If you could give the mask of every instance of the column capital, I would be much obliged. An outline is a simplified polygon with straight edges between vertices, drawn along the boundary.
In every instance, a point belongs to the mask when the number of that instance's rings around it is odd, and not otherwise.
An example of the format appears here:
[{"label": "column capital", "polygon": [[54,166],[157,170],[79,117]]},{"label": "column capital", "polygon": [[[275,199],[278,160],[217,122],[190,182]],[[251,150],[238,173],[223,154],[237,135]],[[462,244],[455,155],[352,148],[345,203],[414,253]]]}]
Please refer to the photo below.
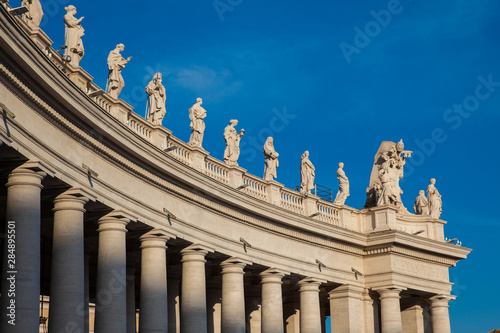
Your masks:
[{"label": "column capital", "polygon": [[222,270],[222,274],[231,273],[238,273],[243,274],[244,272],[243,270],[245,266],[250,265],[253,263],[250,261],[235,257],[231,257],[221,263]]},{"label": "column capital", "polygon": [[328,281],[311,277],[307,277],[299,281],[298,284],[300,287],[299,291],[301,292],[306,291],[318,291],[319,293],[319,288],[321,284],[325,283]]},{"label": "column capital", "polygon": [[363,293],[366,290],[362,287],[346,284],[338,287],[330,291],[328,299],[353,298],[360,299],[361,301]]},{"label": "column capital", "polygon": [[12,170],[8,177],[8,181],[6,187],[17,185],[26,185],[38,187],[41,189],[44,187],[41,184],[42,180],[47,176],[47,173],[37,170],[33,170],[30,168],[24,167],[27,165],[25,164],[13,170]]},{"label": "column capital", "polygon": [[126,226],[131,220],[126,214],[119,210],[115,210],[100,218],[98,222],[99,227],[97,231],[99,232],[112,230],[119,231],[127,232]]},{"label": "column capital", "polygon": [[288,272],[275,268],[269,268],[259,274],[261,278],[261,284],[270,283],[277,283],[282,284],[282,280],[284,276],[290,274],[290,272]]},{"label": "column capital", "polygon": [[205,246],[201,244],[194,244],[187,247],[180,251],[182,258],[181,262],[196,261],[201,261],[206,262],[205,257],[208,253],[212,253],[216,251],[215,250],[209,247]]},{"label": "column capital", "polygon": [[452,295],[439,294],[429,298],[429,300],[431,304],[431,308],[434,307],[449,307],[448,303],[451,299],[452,300],[456,299],[456,296]]},{"label": "column capital", "polygon": [[167,249],[168,247],[166,244],[167,241],[172,238],[176,238],[176,236],[170,233],[160,229],[153,229],[140,237],[141,244],[140,249],[149,248],[153,248],[155,247]]},{"label": "column capital", "polygon": [[95,197],[88,192],[79,188],[72,188],[61,194],[57,196],[54,200],[54,208],[51,210],[55,212],[61,210],[74,210],[78,211],[85,212],[84,205],[90,200],[95,201]]}]

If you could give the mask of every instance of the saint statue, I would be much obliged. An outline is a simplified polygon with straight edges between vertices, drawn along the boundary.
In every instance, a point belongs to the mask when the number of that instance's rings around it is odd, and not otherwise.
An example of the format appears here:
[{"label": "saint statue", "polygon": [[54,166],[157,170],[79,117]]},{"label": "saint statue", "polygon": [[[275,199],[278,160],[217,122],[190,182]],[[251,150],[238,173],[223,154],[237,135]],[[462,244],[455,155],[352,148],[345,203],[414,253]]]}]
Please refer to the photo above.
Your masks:
[{"label": "saint statue", "polygon": [[398,201],[398,191],[394,184],[393,177],[392,173],[390,169],[389,164],[385,163],[380,166],[379,173],[379,178],[380,182],[376,189],[377,193],[377,206],[386,205],[391,204],[396,205]]},{"label": "saint statue", "polygon": [[22,0],[21,5],[27,8],[28,12],[22,15],[23,19],[31,28],[35,28],[39,27],[41,21],[43,16],[43,12],[41,4],[39,0]]},{"label": "saint statue", "polygon": [[347,198],[350,194],[349,189],[349,181],[343,169],[344,165],[345,164],[341,162],[338,164],[337,177],[339,181],[339,189],[334,202],[335,204],[344,205],[345,202]]},{"label": "saint statue", "polygon": [[234,119],[229,121],[229,125],[227,125],[223,133],[226,144],[224,155],[224,161],[229,165],[236,166],[238,165],[237,161],[239,157],[240,153],[240,149],[239,147],[240,141],[245,132],[244,129],[241,129],[238,134],[235,128],[239,121]]},{"label": "saint statue", "polygon": [[84,17],[78,19],[73,16],[77,13],[76,8],[72,5],[64,8],[67,13],[64,17],[65,29],[65,47],[66,45],[64,56],[71,58],[70,64],[77,67],[84,54],[84,49],[82,41],[82,37],[84,34],[84,30],[80,23]]},{"label": "saint statue", "polygon": [[203,120],[206,116],[207,112],[202,106],[202,99],[197,97],[196,102],[189,110],[189,117],[191,121],[190,126],[192,130],[189,142],[188,143],[189,145],[202,148],[203,137],[205,128],[205,124]]},{"label": "saint statue", "polygon": [[145,89],[146,93],[149,95],[147,108],[146,115],[146,119],[155,125],[161,125],[166,112],[165,101],[166,103],[166,93],[165,88],[162,84],[162,75],[158,71],[154,76]]},{"label": "saint statue", "polygon": [[264,145],[263,152],[265,156],[265,166],[264,175],[263,179],[269,181],[267,180],[272,180],[277,177],[277,168],[279,165],[278,157],[279,155],[275,150],[273,144],[273,137],[268,137]]},{"label": "saint statue", "polygon": [[390,141],[383,141],[376,155],[370,180],[370,185],[367,190],[367,200],[364,208],[373,207],[384,204],[390,204],[396,206],[400,213],[408,213],[401,200],[401,195],[403,192],[399,185],[399,180],[403,178],[404,174],[404,167],[407,158],[411,157],[412,151],[404,151],[404,144],[401,139],[397,144]]},{"label": "saint statue", "polygon": [[312,189],[314,188],[315,168],[311,161],[309,159],[309,151],[305,151],[301,156],[301,164],[300,171],[301,177],[300,192],[305,194],[309,194]]},{"label": "saint statue", "polygon": [[109,71],[107,85],[107,91],[110,96],[117,99],[122,90],[125,85],[123,78],[121,74],[121,71],[125,66],[132,58],[131,56],[125,59],[121,56],[120,52],[124,50],[125,46],[122,44],[118,44],[115,49],[110,52],[107,61]]},{"label": "saint statue", "polygon": [[427,194],[429,206],[429,213],[431,217],[435,218],[439,218],[442,212],[442,203],[441,196],[435,186],[436,181],[433,177],[430,181],[430,185],[428,185],[427,190]]},{"label": "saint statue", "polygon": [[419,191],[419,195],[415,200],[415,202],[413,208],[416,215],[429,215],[429,206],[427,198],[425,197],[425,193],[424,189]]}]

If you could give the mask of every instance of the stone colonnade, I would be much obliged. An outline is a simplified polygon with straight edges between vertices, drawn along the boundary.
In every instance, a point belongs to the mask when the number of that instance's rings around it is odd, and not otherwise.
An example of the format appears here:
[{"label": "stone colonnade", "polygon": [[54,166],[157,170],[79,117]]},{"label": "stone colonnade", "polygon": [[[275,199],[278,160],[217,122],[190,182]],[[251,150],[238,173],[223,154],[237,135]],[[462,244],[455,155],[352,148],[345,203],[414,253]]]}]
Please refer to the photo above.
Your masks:
[{"label": "stone colonnade", "polygon": [[[297,286],[300,299],[298,310],[298,325],[291,324],[286,328],[284,299],[283,294],[283,280],[289,273],[271,266],[260,273],[260,297],[254,297],[259,306],[249,314],[245,297],[245,268],[253,263],[249,261],[232,257],[221,262],[222,289],[219,294],[208,295],[216,303],[219,298],[221,305],[215,314],[207,311],[207,293],[206,269],[207,255],[216,250],[201,244],[191,244],[181,251],[182,274],[167,278],[167,241],[175,237],[162,230],[153,230],[140,237],[141,265],[139,325],[141,333],[201,333],[206,332],[239,333],[250,332],[275,333],[288,332],[319,333],[323,331],[324,309],[320,302],[320,289],[330,285],[329,299],[333,333],[359,332],[364,333],[396,333],[409,332],[424,333],[424,319],[422,306],[417,304],[401,312],[400,298],[404,288],[391,286],[374,290],[379,294],[376,306],[367,289],[353,285],[340,285],[310,277],[301,278]],[[46,174],[30,165],[17,168],[10,173],[7,184],[7,204],[6,221],[15,221],[16,266],[9,266],[9,242],[5,241],[1,286],[0,331],[7,333],[34,333],[39,331],[41,207],[42,182]],[[49,325],[49,332],[88,332],[88,262],[84,250],[84,232],[83,227],[85,206],[91,197],[83,190],[71,189],[56,197],[53,203],[54,224],[52,250]],[[126,235],[129,218],[120,211],[113,211],[98,219],[98,246],[95,333],[135,333],[136,315],[133,270],[127,269]],[[450,333],[448,307],[449,295],[437,295],[429,299],[433,333]],[[15,277],[16,297],[8,296],[12,285],[11,275]],[[11,317],[12,299],[15,303],[15,316]],[[16,326],[9,323],[14,317]]]}]

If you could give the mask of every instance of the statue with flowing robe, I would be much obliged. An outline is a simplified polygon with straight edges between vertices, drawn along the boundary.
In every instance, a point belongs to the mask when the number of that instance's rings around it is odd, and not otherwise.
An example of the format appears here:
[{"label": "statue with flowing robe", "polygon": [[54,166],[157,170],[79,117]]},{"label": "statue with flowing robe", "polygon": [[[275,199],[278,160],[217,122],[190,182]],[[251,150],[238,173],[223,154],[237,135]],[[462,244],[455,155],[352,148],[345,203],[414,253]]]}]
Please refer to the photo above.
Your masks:
[{"label": "statue with flowing robe", "polygon": [[121,72],[125,66],[132,58],[131,56],[125,59],[121,56],[120,52],[124,50],[125,46],[122,44],[118,44],[115,49],[110,52],[107,61],[109,73],[108,74],[107,88],[106,90],[108,94],[112,97],[116,99],[119,95],[125,85]]},{"label": "statue with flowing robe", "polygon": [[278,156],[280,155],[275,151],[273,143],[273,137],[268,137],[264,145],[263,151],[265,158],[265,166],[264,175],[263,179],[268,181],[273,179],[277,177],[277,168],[279,165]]},{"label": "statue with flowing robe", "polygon": [[156,73],[145,89],[145,90],[148,95],[148,102],[146,114],[146,119],[155,125],[161,125],[166,112],[165,101],[166,103],[166,93],[165,88],[162,84],[162,77],[161,73]]},{"label": "statue with flowing robe", "polygon": [[429,204],[427,198],[425,197],[425,193],[424,189],[419,191],[419,195],[415,200],[415,202],[413,208],[416,215],[429,215]]},{"label": "statue with flowing robe", "polygon": [[315,168],[311,161],[309,159],[309,151],[305,151],[301,156],[301,164],[300,171],[301,177],[300,192],[305,194],[309,194],[312,189],[314,188]]},{"label": "statue with flowing robe", "polygon": [[44,14],[42,8],[41,4],[39,0],[22,0],[21,5],[27,8],[28,12],[22,15],[23,20],[32,28],[37,28],[40,24]]},{"label": "statue with flowing robe", "polygon": [[429,206],[429,213],[431,217],[438,219],[440,216],[442,212],[442,201],[441,196],[435,186],[436,181],[433,177],[430,181],[430,185],[428,185],[427,190],[427,194]]},{"label": "statue with flowing robe", "polygon": [[82,36],[84,36],[84,30],[80,23],[84,17],[78,19],[73,16],[78,12],[74,6],[70,5],[70,6],[64,8],[67,13],[64,17],[65,29],[65,46],[66,46],[64,55],[72,60],[69,63],[73,66],[78,67],[80,61],[84,55],[84,49],[82,41]]},{"label": "statue with flowing robe", "polygon": [[190,126],[192,130],[189,142],[188,143],[189,145],[201,148],[204,134],[205,127],[205,123],[203,119],[207,116],[207,111],[201,106],[203,102],[201,98],[197,98],[195,103],[189,110],[189,117],[191,121]]},{"label": "statue with flowing robe", "polygon": [[226,143],[226,147],[224,153],[224,161],[229,165],[236,166],[238,165],[237,161],[239,157],[240,153],[240,149],[239,147],[240,141],[245,132],[244,129],[241,129],[238,134],[235,127],[239,122],[236,119],[230,120],[229,125],[227,125],[224,131],[224,138]]},{"label": "statue with flowing robe", "polygon": [[349,187],[349,181],[343,169],[344,165],[345,164],[341,162],[338,164],[337,177],[339,181],[339,188],[338,192],[334,201],[335,204],[344,205],[345,202],[348,196],[350,196]]}]

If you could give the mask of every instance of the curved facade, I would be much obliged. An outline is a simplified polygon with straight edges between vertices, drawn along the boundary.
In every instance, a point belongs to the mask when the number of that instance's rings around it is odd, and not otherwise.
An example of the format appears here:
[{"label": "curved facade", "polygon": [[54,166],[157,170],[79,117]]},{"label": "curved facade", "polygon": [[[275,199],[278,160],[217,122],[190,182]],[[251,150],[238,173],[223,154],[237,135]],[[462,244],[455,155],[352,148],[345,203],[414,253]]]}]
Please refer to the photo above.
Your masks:
[{"label": "curved facade", "polygon": [[[2,332],[35,333],[47,325],[50,332],[136,333],[136,317],[140,332],[223,332],[308,333],[325,332],[325,316],[331,316],[332,332],[393,333],[403,332],[440,333],[450,332],[448,301],[452,299],[448,268],[465,258],[471,250],[444,242],[444,221],[427,216],[402,215],[391,205],[360,210],[322,200],[312,195],[305,196],[274,181],[265,181],[236,166],[230,166],[212,157],[201,148],[194,148],[174,137],[168,129],[152,125],[136,114],[128,104],[104,94],[92,94],[100,90],[83,69],[70,66],[51,46],[52,42],[40,29],[27,26],[3,4],[0,8],[0,97],[3,119],[0,129],[0,181],[6,185],[0,192],[1,221],[3,237],[0,324]],[[47,320],[39,320],[41,303]]]}]

